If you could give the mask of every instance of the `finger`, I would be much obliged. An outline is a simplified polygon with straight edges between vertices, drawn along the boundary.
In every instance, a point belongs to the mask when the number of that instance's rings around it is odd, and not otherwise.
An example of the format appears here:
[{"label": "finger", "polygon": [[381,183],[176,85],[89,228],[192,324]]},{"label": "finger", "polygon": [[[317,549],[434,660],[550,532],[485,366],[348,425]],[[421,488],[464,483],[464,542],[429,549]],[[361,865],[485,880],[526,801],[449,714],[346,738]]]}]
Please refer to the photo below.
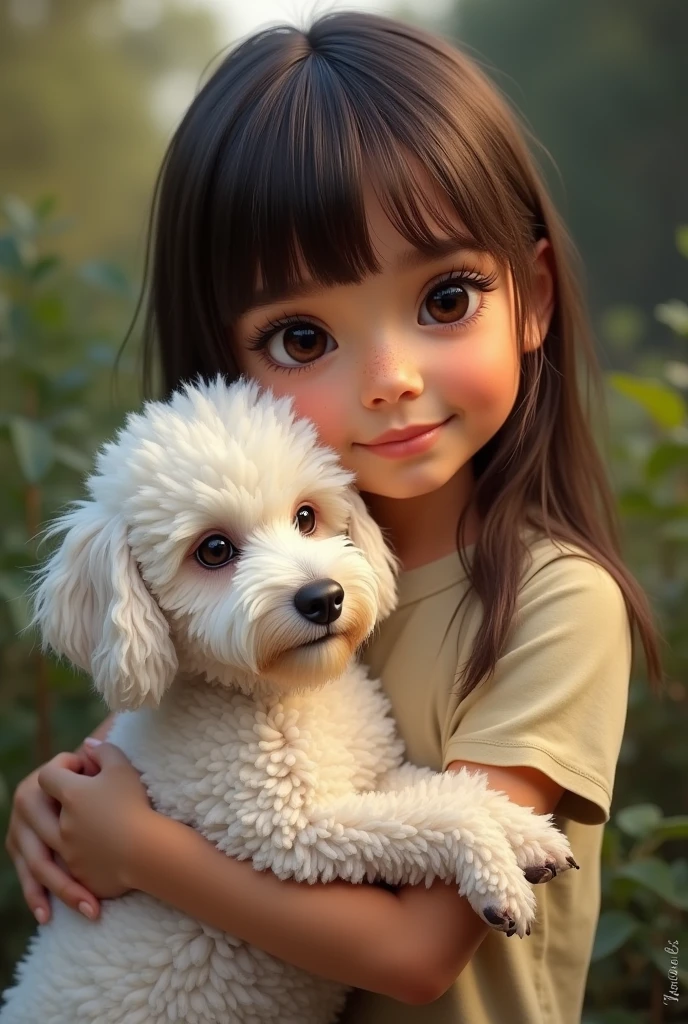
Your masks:
[{"label": "finger", "polygon": [[91,759],[101,767],[112,766],[132,766],[132,764],[119,747],[107,742],[102,742],[94,744],[88,741],[87,745]]},{"label": "finger", "polygon": [[[75,755],[66,755],[59,754],[41,768],[38,773],[38,782],[42,790],[62,803],[64,799],[65,794],[72,790],[78,783],[79,777],[78,773],[82,765],[82,760]],[[70,766],[65,765],[65,759],[70,758]]]},{"label": "finger", "polygon": [[99,774],[101,770],[100,766],[97,761],[91,758],[88,753],[84,753],[83,774],[87,777],[93,777]]},{"label": "finger", "polygon": [[59,816],[52,798],[40,791],[31,806],[31,813],[18,820],[15,830],[15,840],[18,851],[23,854],[27,835],[36,834],[50,850],[57,850],[60,844]]},{"label": "finger", "polygon": [[36,881],[23,857],[19,854],[14,854],[12,858],[17,873],[24,898],[39,924],[45,924],[50,918],[50,904],[45,889]]},{"label": "finger", "polygon": [[36,839],[26,855],[26,864],[35,881],[43,886],[68,906],[93,920],[100,914],[100,904],[96,897],[87,889],[75,880],[64,867],[54,861],[46,847]]}]

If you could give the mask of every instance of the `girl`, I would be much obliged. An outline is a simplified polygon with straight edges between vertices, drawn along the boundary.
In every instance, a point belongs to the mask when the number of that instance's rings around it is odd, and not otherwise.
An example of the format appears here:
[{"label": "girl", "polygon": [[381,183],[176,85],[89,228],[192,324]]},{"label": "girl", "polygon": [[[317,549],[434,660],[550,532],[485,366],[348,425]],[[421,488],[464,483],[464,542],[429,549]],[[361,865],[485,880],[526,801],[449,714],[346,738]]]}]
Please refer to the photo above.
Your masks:
[{"label": "girl", "polygon": [[490,932],[452,887],[299,886],[226,859],[199,834],[154,812],[133,767],[111,744],[57,756],[17,789],[8,842],[27,901],[41,922],[51,913],[44,887],[93,918],[99,901],[138,888],[287,961],[357,987],[343,1018],[348,1022],[578,1023],[600,902],[600,851],[625,721],[633,627],[642,639],[652,680],[659,681],[657,646],[645,598],[619,559],[610,494],[577,389],[578,370],[594,360],[564,232],[538,177],[513,113],[470,60],[439,37],[384,17],[340,12],[320,17],[307,32],[288,27],[260,30],[229,54],[193,102],[170,145],[156,190],[150,303],[146,319],[149,361],[156,345],[166,392],[198,374],[245,374],[294,399],[299,413],[315,420],[323,440],[337,449],[403,564],[398,608],[363,654],[385,683],[410,760],[442,771],[467,766],[487,772],[490,785],[540,813],[556,812],[556,824],[567,833],[581,869],[537,889],[538,915],[531,937],[518,943]]}]

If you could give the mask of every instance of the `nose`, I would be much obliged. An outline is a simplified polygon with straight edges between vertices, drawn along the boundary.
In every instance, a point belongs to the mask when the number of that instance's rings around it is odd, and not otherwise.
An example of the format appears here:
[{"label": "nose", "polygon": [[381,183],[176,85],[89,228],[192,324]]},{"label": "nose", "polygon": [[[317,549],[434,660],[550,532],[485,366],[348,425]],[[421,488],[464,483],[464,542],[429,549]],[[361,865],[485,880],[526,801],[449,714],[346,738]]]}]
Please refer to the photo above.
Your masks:
[{"label": "nose", "polygon": [[363,370],[361,384],[361,398],[363,405],[369,408],[378,408],[383,402],[392,404],[404,399],[412,399],[419,396],[424,390],[422,375],[412,351],[412,345],[405,346],[399,338],[388,338],[378,344],[372,344],[369,349],[369,355]]},{"label": "nose", "polygon": [[305,584],[294,595],[294,603],[299,613],[311,622],[325,625],[335,621],[341,615],[344,591],[340,584],[329,578],[324,578]]}]

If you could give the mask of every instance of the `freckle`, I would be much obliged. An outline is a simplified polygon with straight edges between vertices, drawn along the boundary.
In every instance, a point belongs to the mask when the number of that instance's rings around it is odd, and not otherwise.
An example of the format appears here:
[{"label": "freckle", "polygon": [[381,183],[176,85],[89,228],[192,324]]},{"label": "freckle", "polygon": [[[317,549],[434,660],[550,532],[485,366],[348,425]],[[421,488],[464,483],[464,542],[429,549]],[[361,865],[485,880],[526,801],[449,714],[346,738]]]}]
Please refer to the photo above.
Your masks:
[{"label": "freckle", "polygon": [[370,376],[377,376],[393,372],[395,368],[395,363],[390,354],[378,354],[372,360],[368,360],[365,367],[366,373]]}]

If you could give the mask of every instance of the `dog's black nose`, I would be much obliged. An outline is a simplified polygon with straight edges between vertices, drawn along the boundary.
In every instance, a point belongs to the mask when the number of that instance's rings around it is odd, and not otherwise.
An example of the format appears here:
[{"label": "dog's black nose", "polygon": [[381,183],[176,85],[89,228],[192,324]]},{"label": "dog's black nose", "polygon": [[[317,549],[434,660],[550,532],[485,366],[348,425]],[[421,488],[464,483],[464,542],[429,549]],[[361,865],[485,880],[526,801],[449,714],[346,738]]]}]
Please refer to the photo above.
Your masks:
[{"label": "dog's black nose", "polygon": [[294,603],[299,613],[311,622],[325,625],[335,621],[341,614],[344,591],[340,584],[332,579],[327,578],[316,580],[301,587],[294,595]]}]

